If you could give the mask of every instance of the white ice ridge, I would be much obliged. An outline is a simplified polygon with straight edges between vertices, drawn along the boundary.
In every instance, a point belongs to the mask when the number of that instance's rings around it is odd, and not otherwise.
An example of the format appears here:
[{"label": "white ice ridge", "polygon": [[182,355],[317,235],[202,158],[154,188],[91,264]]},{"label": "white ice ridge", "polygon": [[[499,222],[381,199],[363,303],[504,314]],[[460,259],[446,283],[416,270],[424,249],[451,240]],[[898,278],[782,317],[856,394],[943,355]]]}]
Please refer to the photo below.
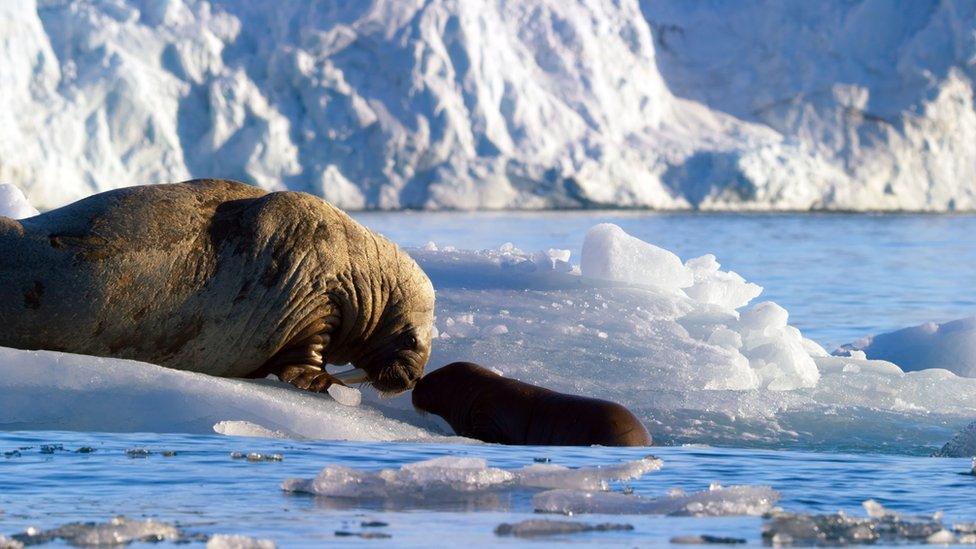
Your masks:
[{"label": "white ice ridge", "polygon": [[22,0],[0,2],[0,180],[20,185],[42,210],[109,188],[206,176],[235,177],[269,188],[311,191],[346,207],[521,208],[604,205],[715,209],[973,209],[976,204],[976,111],[973,106],[976,11],[968,1],[918,0],[908,7],[882,2],[785,3],[769,0],[720,5],[672,0],[541,0],[469,2],[353,0],[321,3],[166,0],[118,0],[110,2],[43,2]]},{"label": "white ice ridge", "polygon": [[778,492],[766,486],[728,486],[711,485],[707,491],[687,493],[677,490],[665,496],[657,497],[643,497],[638,495],[604,491],[587,491],[567,489],[555,489],[536,494],[532,500],[536,512],[557,513],[570,515],[585,514],[641,515],[699,516],[724,516],[737,515],[760,516],[770,511],[780,496]]},{"label": "white ice ridge", "polygon": [[206,434],[216,432],[247,436],[275,436],[279,434],[301,438],[360,440],[405,440],[430,439],[433,435],[426,430],[383,415],[374,409],[343,406],[328,396],[296,390],[282,383],[217,378],[195,373],[174,370],[140,362],[43,351],[23,351],[0,347],[0,428],[6,430],[58,430],[136,432],[184,432]]},{"label": "white ice ridge", "polygon": [[484,458],[446,456],[404,465],[398,469],[383,469],[379,471],[365,471],[343,466],[326,466],[314,479],[287,479],[282,486],[285,491],[308,493],[320,496],[355,499],[389,499],[437,500],[456,496],[519,489],[540,489],[563,488],[577,490],[607,490],[610,481],[635,479],[661,468],[662,461],[650,455],[642,459],[604,467],[585,467],[573,469],[553,464],[535,464],[512,470],[489,467]]}]

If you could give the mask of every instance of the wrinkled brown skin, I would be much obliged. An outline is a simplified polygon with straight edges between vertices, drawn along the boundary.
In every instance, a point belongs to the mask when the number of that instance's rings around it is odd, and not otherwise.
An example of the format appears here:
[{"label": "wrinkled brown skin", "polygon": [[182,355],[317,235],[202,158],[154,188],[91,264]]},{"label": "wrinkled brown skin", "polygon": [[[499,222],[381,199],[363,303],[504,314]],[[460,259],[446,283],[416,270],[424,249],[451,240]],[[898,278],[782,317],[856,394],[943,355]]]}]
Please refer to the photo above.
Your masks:
[{"label": "wrinkled brown skin", "polygon": [[429,373],[418,382],[412,394],[413,405],[422,411],[438,415],[448,422],[457,434],[491,443],[522,445],[583,446],[592,445],[615,446],[650,446],[652,438],[639,420],[624,406],[608,401],[560,393],[504,377],[473,363],[456,362]]},{"label": "wrinkled brown skin", "polygon": [[221,180],[196,180],[185,183],[124,188],[99,194],[21,222],[0,216],[0,346],[53,350],[144,361],[171,368],[227,377],[255,377],[273,373],[301,388],[320,392],[333,382],[321,365],[351,363],[367,371],[370,384],[385,394],[409,390],[421,376],[429,354],[435,297],[428,277],[404,252],[319,198],[301,192],[269,192],[240,183]]}]

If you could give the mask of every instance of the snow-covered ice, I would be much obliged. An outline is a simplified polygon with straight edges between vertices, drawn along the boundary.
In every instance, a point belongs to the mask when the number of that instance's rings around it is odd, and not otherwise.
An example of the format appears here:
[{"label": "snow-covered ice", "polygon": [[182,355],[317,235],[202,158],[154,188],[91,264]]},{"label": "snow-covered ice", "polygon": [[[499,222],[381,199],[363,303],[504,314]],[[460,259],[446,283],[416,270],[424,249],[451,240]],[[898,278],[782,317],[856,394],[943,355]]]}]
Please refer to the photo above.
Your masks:
[{"label": "snow-covered ice", "polygon": [[504,469],[489,467],[484,458],[446,456],[408,464],[396,470],[364,471],[343,466],[326,466],[314,479],[288,479],[281,485],[285,491],[307,493],[327,497],[365,500],[388,499],[434,502],[470,495],[508,490],[561,488],[576,490],[606,490],[610,481],[634,479],[661,468],[662,462],[652,456],[640,460],[603,467],[588,467],[573,469],[551,464],[535,464],[518,469]]},{"label": "snow-covered ice", "polygon": [[639,495],[605,491],[586,491],[567,489],[555,489],[533,495],[533,506],[537,512],[556,513],[571,515],[584,514],[702,516],[734,516],[738,515],[759,516],[772,510],[780,495],[772,488],[764,486],[733,486],[725,487],[714,485],[705,491],[686,493],[679,491],[661,497],[644,497]]},{"label": "snow-covered ice", "polygon": [[694,282],[694,275],[691,269],[685,266],[677,255],[629,235],[617,225],[606,223],[594,226],[587,233],[582,247],[581,272],[584,277],[625,283],[636,286],[651,286],[666,291],[690,287]]},{"label": "snow-covered ice", "polygon": [[321,4],[175,0],[120,0],[109,2],[42,2],[22,0],[0,3],[0,179],[18,185],[44,210],[113,187],[218,175],[243,179],[267,187],[311,191],[344,207],[525,208],[604,205],[715,209],[908,209],[946,211],[976,207],[976,110],[973,106],[976,9],[967,1],[918,0],[907,7],[888,2],[790,3],[762,0],[724,5],[668,0],[583,1],[393,2],[346,0]]},{"label": "snow-covered ice", "polygon": [[940,323],[931,322],[887,333],[867,337],[845,346],[840,350],[847,351],[862,351],[868,358],[896,362],[904,371],[913,371],[936,368],[948,370],[960,376],[972,378],[976,376],[976,317],[968,317],[948,322]]},{"label": "snow-covered ice", "polygon": [[204,434],[218,432],[259,436],[278,431],[300,437],[357,440],[402,440],[429,439],[432,435],[424,429],[384,416],[373,409],[342,406],[327,396],[295,390],[282,383],[216,378],[196,373],[173,370],[135,361],[101,358],[46,351],[28,351],[0,348],[0,368],[4,398],[0,400],[0,428],[8,430],[26,429],[40,430],[187,432]]}]

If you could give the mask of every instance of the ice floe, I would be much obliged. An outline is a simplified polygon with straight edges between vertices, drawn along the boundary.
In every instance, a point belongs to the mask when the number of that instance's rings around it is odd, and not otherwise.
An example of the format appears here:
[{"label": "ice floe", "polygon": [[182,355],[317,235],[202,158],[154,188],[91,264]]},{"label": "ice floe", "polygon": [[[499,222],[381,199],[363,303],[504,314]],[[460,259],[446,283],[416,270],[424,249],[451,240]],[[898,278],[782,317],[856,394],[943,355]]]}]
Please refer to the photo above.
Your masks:
[{"label": "ice floe", "polygon": [[184,535],[175,525],[150,519],[146,520],[130,519],[119,516],[105,523],[85,522],[70,523],[47,530],[32,528],[20,534],[14,535],[12,539],[25,545],[34,545],[53,542],[59,540],[74,546],[115,546],[128,544],[134,542],[158,542],[165,541],[174,542],[184,539]]},{"label": "ice floe", "polygon": [[328,396],[296,390],[282,383],[217,378],[196,373],[173,370],[139,362],[44,351],[24,351],[0,347],[0,368],[4,398],[0,400],[0,428],[10,430],[132,431],[213,433],[215,429],[252,436],[276,432],[291,433],[306,438],[366,440],[403,440],[430,439],[432,435],[427,430],[385,416],[372,408],[342,406]]},{"label": "ice floe", "polygon": [[918,543],[927,544],[976,544],[976,525],[963,523],[949,526],[944,524],[940,512],[928,517],[905,516],[891,512],[875,501],[869,500],[862,503],[868,516],[864,518],[851,516],[844,513],[826,514],[796,514],[779,511],[770,515],[763,527],[763,540],[774,545],[821,546],[825,545],[834,546],[842,545]]},{"label": "ice floe", "polygon": [[586,514],[703,516],[723,516],[736,515],[759,516],[772,510],[780,494],[767,486],[728,486],[712,485],[708,490],[689,493],[674,491],[669,495],[658,497],[644,497],[639,495],[605,491],[588,491],[564,489],[549,490],[533,496],[533,506],[537,512],[557,513],[569,515]]},{"label": "ice floe", "polygon": [[484,458],[446,456],[404,465],[398,469],[383,469],[379,471],[365,471],[343,466],[326,466],[314,479],[287,479],[282,486],[284,491],[307,493],[325,497],[364,500],[387,499],[422,500],[437,501],[465,495],[519,489],[542,489],[559,487],[577,490],[606,490],[610,481],[634,479],[661,468],[662,462],[652,456],[643,459],[605,467],[587,467],[572,469],[552,464],[534,464],[518,469],[504,469],[489,467]]},{"label": "ice floe", "polygon": [[[409,251],[431,277],[437,291],[437,312],[430,369],[455,361],[474,361],[511,377],[557,390],[620,402],[636,413],[658,442],[874,450],[930,454],[976,417],[976,380],[937,368],[906,372],[899,367],[900,353],[882,360],[853,348],[833,356],[790,324],[787,310],[770,301],[753,302],[763,289],[721,266],[710,254],[682,261],[668,251],[636,239],[608,224],[592,229],[579,268],[570,251],[553,249],[531,252],[507,244],[494,249],[469,251],[431,245]],[[368,387],[337,394],[349,407],[330,397],[302,392],[276,381],[219,379],[130,361],[0,348],[0,428],[213,433],[241,436],[367,440],[430,440],[452,434],[441,419],[416,413],[408,395],[384,399]]]}]

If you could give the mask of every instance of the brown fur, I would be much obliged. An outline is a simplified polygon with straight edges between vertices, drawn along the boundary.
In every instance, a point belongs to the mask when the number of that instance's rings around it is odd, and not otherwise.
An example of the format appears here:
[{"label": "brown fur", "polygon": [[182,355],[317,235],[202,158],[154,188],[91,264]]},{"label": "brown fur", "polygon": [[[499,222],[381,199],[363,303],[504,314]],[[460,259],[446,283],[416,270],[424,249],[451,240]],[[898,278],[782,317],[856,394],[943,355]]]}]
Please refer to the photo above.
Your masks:
[{"label": "brown fur", "polygon": [[428,278],[404,252],[319,198],[298,192],[267,192],[244,184],[220,180],[197,180],[179,184],[133,187],[106,192],[20,222],[0,217],[0,345],[25,349],[48,349],[145,361],[168,367],[230,377],[257,376],[275,372],[304,389],[323,390],[332,380],[321,368],[323,363],[351,363],[368,371],[370,383],[384,393],[409,389],[421,375],[429,353],[435,295]]},{"label": "brown fur", "polygon": [[608,401],[560,393],[504,377],[473,363],[456,362],[434,371],[420,380],[412,394],[413,403],[418,409],[438,415],[447,421],[457,434],[487,442],[517,445],[563,445],[646,446],[652,443],[651,437],[639,420],[622,405]]}]

